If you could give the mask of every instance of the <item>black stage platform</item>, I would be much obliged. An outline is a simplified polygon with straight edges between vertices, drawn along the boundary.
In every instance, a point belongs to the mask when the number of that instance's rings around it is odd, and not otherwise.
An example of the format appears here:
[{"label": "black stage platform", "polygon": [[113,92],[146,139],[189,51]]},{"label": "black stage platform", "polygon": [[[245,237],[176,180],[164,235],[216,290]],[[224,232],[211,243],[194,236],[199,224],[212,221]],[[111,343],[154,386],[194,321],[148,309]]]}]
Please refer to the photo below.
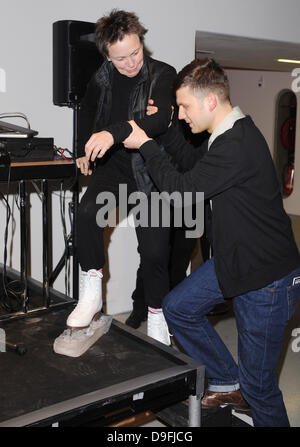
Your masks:
[{"label": "black stage platform", "polygon": [[[75,301],[51,288],[57,274],[57,268],[51,273],[49,258],[51,253],[49,209],[48,180],[73,178],[77,176],[76,166],[71,160],[33,163],[14,163],[8,168],[1,169],[0,182],[19,181],[20,195],[20,272],[7,268],[7,279],[22,282],[21,308],[10,310],[8,294],[0,289],[2,309],[0,313],[0,338],[5,334],[5,350],[14,345],[25,344],[27,352],[20,356],[15,349],[0,353],[0,426],[50,426],[57,423],[61,426],[100,425],[105,426],[123,418],[148,410],[156,412],[189,397],[189,426],[200,426],[200,400],[204,385],[204,367],[190,358],[147,337],[114,320],[109,331],[83,356],[75,359],[55,354],[52,347],[55,339],[65,328],[65,321]],[[38,282],[28,276],[26,180],[42,179],[42,193],[43,245],[42,250],[43,282]],[[72,245],[69,252],[73,257],[73,296],[78,297],[78,265],[76,253],[76,212],[78,201],[78,189],[73,186],[73,224]],[[0,265],[1,278],[4,265]]]},{"label": "black stage platform", "polygon": [[24,344],[28,351],[23,355],[19,355],[15,352],[0,352],[0,427],[35,426],[50,426],[56,423],[60,426],[86,426],[95,423],[99,426],[106,426],[117,420],[147,410],[157,412],[190,396],[190,426],[197,426],[200,414],[200,397],[203,393],[204,381],[204,367],[190,358],[114,320],[108,333],[99,339],[97,343],[87,352],[79,358],[72,358],[55,354],[52,347],[54,339],[64,330],[66,318],[71,309],[69,304],[67,308],[49,309],[39,314],[31,314],[11,320],[0,321],[0,326],[5,332],[7,341]]}]

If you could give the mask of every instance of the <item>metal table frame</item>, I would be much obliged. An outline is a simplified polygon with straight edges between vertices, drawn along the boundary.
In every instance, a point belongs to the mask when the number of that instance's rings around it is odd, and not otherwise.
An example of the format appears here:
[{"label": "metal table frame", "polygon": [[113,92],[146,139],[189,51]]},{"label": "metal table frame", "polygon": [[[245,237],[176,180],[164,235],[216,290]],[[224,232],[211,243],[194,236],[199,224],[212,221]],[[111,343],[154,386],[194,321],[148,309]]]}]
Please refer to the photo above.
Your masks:
[{"label": "metal table frame", "polygon": [[[55,278],[51,280],[49,268],[49,254],[50,250],[49,243],[50,228],[49,219],[49,204],[48,181],[76,177],[77,173],[75,163],[71,160],[56,160],[52,161],[32,162],[25,162],[11,163],[10,167],[2,167],[0,173],[0,183],[19,181],[20,195],[20,278],[24,284],[23,314],[28,313],[28,277],[27,273],[28,269],[27,246],[27,237],[26,233],[27,229],[26,208],[27,197],[26,196],[26,181],[31,180],[42,180],[42,229],[43,233],[42,240],[42,253],[43,275],[42,287],[43,307],[46,310],[50,305],[50,289],[51,283]],[[76,233],[76,218],[78,202],[78,187],[76,180],[73,192],[73,243],[73,297],[78,295],[78,274],[79,268],[76,253],[74,249],[75,245]],[[3,315],[0,319],[4,319]]]}]

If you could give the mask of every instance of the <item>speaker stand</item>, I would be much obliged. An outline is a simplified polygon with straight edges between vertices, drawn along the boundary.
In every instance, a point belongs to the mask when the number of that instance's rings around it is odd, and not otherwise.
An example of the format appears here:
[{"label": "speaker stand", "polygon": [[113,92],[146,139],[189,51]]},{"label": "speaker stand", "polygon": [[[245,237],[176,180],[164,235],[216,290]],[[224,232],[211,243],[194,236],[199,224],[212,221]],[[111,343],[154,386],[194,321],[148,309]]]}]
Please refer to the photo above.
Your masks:
[{"label": "speaker stand", "polygon": [[[71,211],[73,216],[71,234],[68,240],[68,244],[64,252],[52,273],[49,280],[50,285],[52,286],[54,282],[64,267],[66,259],[69,259],[72,255],[73,263],[73,268],[72,295],[73,299],[78,299],[79,286],[78,288],[79,280],[79,266],[77,254],[77,216],[79,200],[79,194],[78,171],[76,167],[76,173],[77,173],[75,181],[72,187],[72,198]],[[72,104],[73,114],[73,136],[72,149],[74,161],[76,160],[78,149],[78,115],[80,107],[79,103]]]}]

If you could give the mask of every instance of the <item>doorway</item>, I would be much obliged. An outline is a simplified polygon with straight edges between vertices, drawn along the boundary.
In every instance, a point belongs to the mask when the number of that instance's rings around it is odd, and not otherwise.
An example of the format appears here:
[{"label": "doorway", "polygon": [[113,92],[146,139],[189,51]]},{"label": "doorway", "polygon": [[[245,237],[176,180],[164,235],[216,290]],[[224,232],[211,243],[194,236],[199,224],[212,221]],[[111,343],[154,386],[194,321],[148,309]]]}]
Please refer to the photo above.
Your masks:
[{"label": "doorway", "polygon": [[284,89],[278,95],[276,107],[275,145],[274,156],[274,160],[283,198],[290,196],[293,192],[294,176],[295,141],[296,133],[297,98],[293,90]]}]

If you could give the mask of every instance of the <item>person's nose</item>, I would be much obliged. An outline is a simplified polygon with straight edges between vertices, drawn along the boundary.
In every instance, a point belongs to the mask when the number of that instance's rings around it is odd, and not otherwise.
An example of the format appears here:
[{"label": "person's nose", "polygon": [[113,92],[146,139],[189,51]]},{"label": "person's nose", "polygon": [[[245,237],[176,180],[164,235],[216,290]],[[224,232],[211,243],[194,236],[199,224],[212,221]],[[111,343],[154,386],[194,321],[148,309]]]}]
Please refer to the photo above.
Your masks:
[{"label": "person's nose", "polygon": [[135,66],[135,62],[134,58],[130,57],[129,56],[127,63],[127,64],[129,68],[133,68]]},{"label": "person's nose", "polygon": [[186,119],[185,118],[185,114],[183,109],[182,106],[179,106],[178,117],[180,120]]}]

